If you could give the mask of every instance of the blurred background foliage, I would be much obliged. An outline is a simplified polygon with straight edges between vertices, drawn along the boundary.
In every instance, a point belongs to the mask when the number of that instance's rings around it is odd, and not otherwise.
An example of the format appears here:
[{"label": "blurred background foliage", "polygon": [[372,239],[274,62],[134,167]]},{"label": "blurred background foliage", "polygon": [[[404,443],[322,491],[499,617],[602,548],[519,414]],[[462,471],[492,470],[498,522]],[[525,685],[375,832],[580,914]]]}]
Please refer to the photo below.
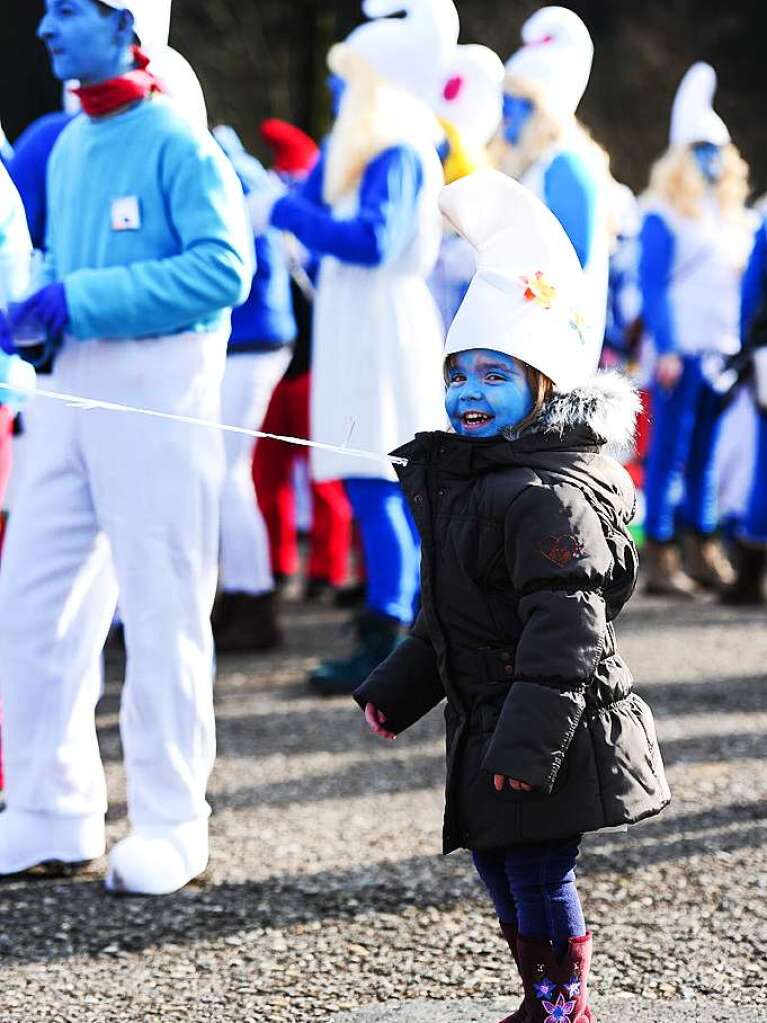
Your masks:
[{"label": "blurred background foliage", "polygon": [[[571,0],[569,5],[583,17],[595,37],[596,55],[593,78],[579,114],[612,157],[615,175],[637,189],[644,187],[650,162],[665,148],[671,100],[679,79],[693,60],[708,59],[718,70],[721,84],[716,104],[751,167],[755,192],[767,191],[767,75],[765,71],[764,0]],[[172,43],[193,63],[205,88],[212,123],[225,122],[235,126],[251,149],[262,156],[257,124],[267,115],[291,119],[318,137],[328,128],[328,102],[325,87],[325,55],[330,44],[361,21],[359,0],[175,0]],[[49,75],[46,54],[33,36],[44,0],[4,0],[5,17],[0,25],[0,116],[11,139],[37,115],[58,105],[61,91]],[[457,0],[462,22],[462,41],[486,42],[505,60],[518,45],[520,24],[540,4],[531,0]]]}]

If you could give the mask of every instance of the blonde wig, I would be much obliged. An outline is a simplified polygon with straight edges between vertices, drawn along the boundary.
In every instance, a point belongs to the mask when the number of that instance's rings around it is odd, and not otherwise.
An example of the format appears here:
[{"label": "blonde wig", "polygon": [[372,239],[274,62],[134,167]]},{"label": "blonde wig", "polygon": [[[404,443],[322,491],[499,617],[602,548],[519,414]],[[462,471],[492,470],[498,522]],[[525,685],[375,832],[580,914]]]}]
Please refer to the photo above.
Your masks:
[{"label": "blonde wig", "polygon": [[[701,200],[709,193],[710,188],[696,162],[690,145],[671,146],[662,157],[656,161],[651,171],[648,195],[662,200],[683,217],[698,219],[702,214]],[[736,147],[730,143],[722,149],[723,174],[712,189],[723,215],[734,218],[746,217],[746,202],[749,192],[748,178],[749,168]]]},{"label": "blonde wig", "polygon": [[328,55],[328,65],[331,71],[343,79],[345,87],[338,115],[328,141],[323,190],[324,200],[331,205],[354,193],[368,164],[387,148],[409,142],[422,143],[425,138],[437,138],[439,130],[434,116],[425,105],[404,90],[380,76],[364,59],[344,43],[332,47]]}]

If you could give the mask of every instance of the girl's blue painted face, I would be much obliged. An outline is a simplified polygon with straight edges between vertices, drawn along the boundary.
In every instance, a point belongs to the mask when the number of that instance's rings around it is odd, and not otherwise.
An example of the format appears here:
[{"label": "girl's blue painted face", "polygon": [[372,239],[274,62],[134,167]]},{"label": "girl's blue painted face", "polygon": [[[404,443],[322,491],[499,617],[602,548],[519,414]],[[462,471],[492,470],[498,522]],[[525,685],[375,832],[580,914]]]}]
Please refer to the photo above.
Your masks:
[{"label": "girl's blue painted face", "polygon": [[721,147],[710,143],[703,142],[692,145],[692,153],[699,170],[708,184],[716,184],[721,178],[723,171],[723,156]]},{"label": "girl's blue painted face", "polygon": [[504,136],[507,142],[514,146],[518,145],[523,131],[534,111],[534,102],[528,98],[504,93],[503,102],[503,126]]},{"label": "girl's blue painted face", "polygon": [[343,78],[336,74],[332,73],[327,77],[327,85],[331,99],[331,111],[334,118],[337,118],[344,93],[346,88],[346,84]]},{"label": "girl's blue painted face", "polygon": [[82,84],[95,84],[120,75],[132,66],[131,44],[133,40],[132,17],[126,12],[116,10],[105,13],[94,0],[46,0],[46,12],[38,28],[38,37],[45,43],[51,57],[53,73],[60,80],[79,79]]},{"label": "girl's blue painted face", "polygon": [[533,409],[533,399],[524,366],[512,357],[488,349],[476,349],[457,354],[451,359],[452,364],[447,373],[446,410],[455,432],[460,435],[480,438],[496,436],[507,428],[515,428]]}]

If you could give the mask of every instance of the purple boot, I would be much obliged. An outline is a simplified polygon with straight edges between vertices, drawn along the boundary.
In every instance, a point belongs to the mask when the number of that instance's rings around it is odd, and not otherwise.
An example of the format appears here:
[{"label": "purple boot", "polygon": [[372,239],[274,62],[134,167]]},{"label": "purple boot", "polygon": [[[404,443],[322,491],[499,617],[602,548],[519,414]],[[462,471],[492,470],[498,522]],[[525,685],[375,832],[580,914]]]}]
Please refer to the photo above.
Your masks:
[{"label": "purple boot", "polygon": [[595,1023],[595,1018],[589,1005],[587,985],[592,949],[592,936],[588,934],[570,939],[567,954],[559,961],[549,941],[519,937],[517,941],[518,965],[525,989],[525,1014],[518,1023]]}]

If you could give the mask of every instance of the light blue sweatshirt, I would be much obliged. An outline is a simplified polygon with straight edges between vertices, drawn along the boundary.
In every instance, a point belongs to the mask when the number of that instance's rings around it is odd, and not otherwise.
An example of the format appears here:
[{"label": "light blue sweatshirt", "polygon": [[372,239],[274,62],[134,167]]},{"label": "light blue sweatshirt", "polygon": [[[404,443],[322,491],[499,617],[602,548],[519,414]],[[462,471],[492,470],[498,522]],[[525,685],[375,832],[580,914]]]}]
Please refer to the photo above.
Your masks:
[{"label": "light blue sweatshirt", "polygon": [[241,185],[228,161],[212,137],[191,127],[164,99],[144,102],[123,113],[96,120],[81,114],[60,135],[49,161],[47,242],[50,279],[64,281],[70,316],[69,334],[80,341],[94,338],[129,339],[215,329],[225,323],[229,310],[247,298],[254,270],[253,239],[245,217]]}]

